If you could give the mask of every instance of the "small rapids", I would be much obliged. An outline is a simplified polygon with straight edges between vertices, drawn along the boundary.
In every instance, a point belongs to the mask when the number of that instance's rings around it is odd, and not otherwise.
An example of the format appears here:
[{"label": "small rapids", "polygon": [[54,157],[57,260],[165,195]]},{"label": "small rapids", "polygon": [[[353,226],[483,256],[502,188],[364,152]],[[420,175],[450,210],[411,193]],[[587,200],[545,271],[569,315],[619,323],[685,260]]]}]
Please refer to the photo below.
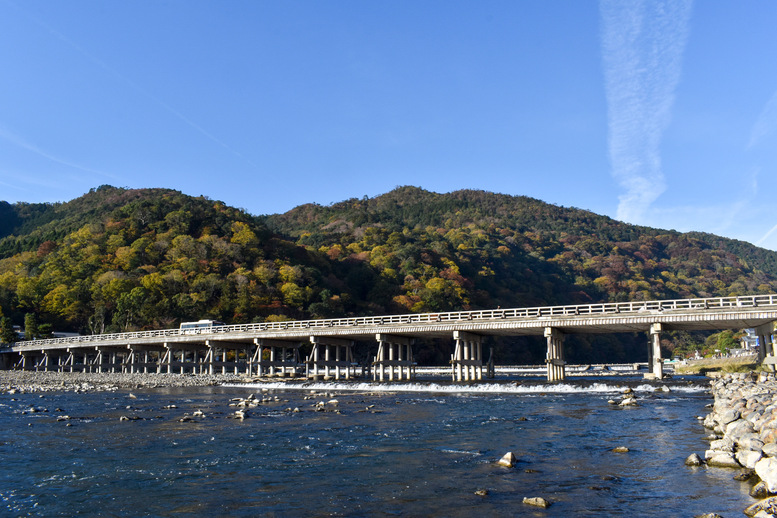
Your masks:
[{"label": "small rapids", "polygon": [[[630,388],[637,393],[651,393],[662,390],[663,385],[641,384],[633,386],[626,384],[592,383],[521,384],[509,383],[491,383],[455,384],[411,382],[407,383],[398,382],[386,383],[364,382],[295,382],[291,381],[277,382],[269,382],[234,384],[228,386],[251,388],[255,390],[265,389],[274,390],[305,390],[323,392],[394,393],[429,393],[452,394],[616,394]],[[687,393],[703,393],[709,389],[699,383],[689,385],[674,385],[669,387],[669,391]]]}]

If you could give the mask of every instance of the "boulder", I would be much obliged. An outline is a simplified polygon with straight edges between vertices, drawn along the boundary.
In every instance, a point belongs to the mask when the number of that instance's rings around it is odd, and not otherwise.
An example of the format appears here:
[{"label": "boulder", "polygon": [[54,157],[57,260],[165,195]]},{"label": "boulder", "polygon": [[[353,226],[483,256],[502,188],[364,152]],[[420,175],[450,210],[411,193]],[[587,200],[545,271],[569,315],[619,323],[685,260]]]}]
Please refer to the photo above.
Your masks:
[{"label": "boulder", "polygon": [[688,466],[700,466],[704,464],[704,460],[697,454],[693,453],[687,457],[685,461],[685,465]]},{"label": "boulder", "polygon": [[761,481],[754,485],[750,490],[749,495],[754,498],[761,499],[768,497],[769,493],[766,488],[765,484]]},{"label": "boulder", "polygon": [[748,468],[742,470],[732,478],[737,481],[745,481],[749,480],[754,477],[756,477],[755,470]]},{"label": "boulder", "polygon": [[761,449],[764,455],[770,457],[777,457],[777,443],[771,443],[767,444],[764,444],[762,448]]},{"label": "boulder", "polygon": [[761,430],[760,439],[766,444],[773,443],[777,443],[777,428],[765,427]]},{"label": "boulder", "polygon": [[733,452],[734,443],[728,438],[724,438],[722,439],[714,440],[710,442],[710,450],[721,452]]},{"label": "boulder", "polygon": [[538,507],[547,508],[551,505],[551,502],[541,497],[523,497],[523,503],[525,504],[534,506]]},{"label": "boulder", "polygon": [[512,452],[507,452],[497,463],[501,466],[512,468],[517,460]]},{"label": "boulder", "polygon": [[628,447],[623,446],[619,446],[612,449],[612,452],[617,453],[626,453],[630,451]]},{"label": "boulder", "polygon": [[769,457],[760,459],[755,465],[754,468],[758,476],[764,483],[768,492],[771,493],[777,493],[777,459]]},{"label": "boulder", "polygon": [[762,451],[764,444],[760,439],[758,435],[754,433],[747,433],[738,439],[738,448],[743,449],[757,451]]},{"label": "boulder", "polygon": [[637,406],[638,404],[636,398],[630,396],[626,396],[619,404],[621,406]]},{"label": "boulder", "polygon": [[733,440],[733,441],[738,442],[740,438],[747,434],[752,433],[754,430],[752,423],[743,419],[739,419],[731,422],[726,426],[726,436]]},{"label": "boulder", "polygon": [[717,420],[721,425],[725,426],[732,422],[737,420],[740,416],[740,411],[729,408],[722,411],[718,416]]},{"label": "boulder", "polygon": [[712,467],[735,468],[739,468],[741,467],[734,457],[733,453],[716,452],[716,453],[707,459],[707,465]]},{"label": "boulder", "polygon": [[777,497],[770,497],[753,504],[744,510],[744,514],[749,517],[762,516],[777,516]]},{"label": "boulder", "polygon": [[760,451],[746,450],[741,450],[736,453],[735,457],[738,462],[743,466],[747,468],[753,469],[755,465],[763,456]]}]

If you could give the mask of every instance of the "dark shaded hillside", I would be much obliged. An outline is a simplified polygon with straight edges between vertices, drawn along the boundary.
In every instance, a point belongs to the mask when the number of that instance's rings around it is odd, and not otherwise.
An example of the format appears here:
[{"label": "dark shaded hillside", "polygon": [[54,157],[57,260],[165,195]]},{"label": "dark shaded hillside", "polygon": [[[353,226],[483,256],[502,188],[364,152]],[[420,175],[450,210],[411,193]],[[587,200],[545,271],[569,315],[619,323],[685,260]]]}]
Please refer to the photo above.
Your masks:
[{"label": "dark shaded hillside", "polygon": [[[475,307],[498,304],[511,306],[538,303],[571,303],[587,300],[620,300],[720,296],[774,291],[777,287],[777,254],[745,243],[706,234],[686,234],[625,224],[584,210],[554,206],[534,199],[467,190],[442,195],[411,187],[403,187],[373,199],[353,199],[327,207],[308,205],[264,219],[270,228],[297,240],[299,244],[319,249],[337,261],[345,257],[367,261],[384,276],[392,276],[404,283],[402,291],[393,298],[408,309],[440,309],[424,302],[423,292],[430,282],[458,285],[459,300],[450,300],[449,307],[467,303]],[[453,280],[454,271],[462,277]]]}]

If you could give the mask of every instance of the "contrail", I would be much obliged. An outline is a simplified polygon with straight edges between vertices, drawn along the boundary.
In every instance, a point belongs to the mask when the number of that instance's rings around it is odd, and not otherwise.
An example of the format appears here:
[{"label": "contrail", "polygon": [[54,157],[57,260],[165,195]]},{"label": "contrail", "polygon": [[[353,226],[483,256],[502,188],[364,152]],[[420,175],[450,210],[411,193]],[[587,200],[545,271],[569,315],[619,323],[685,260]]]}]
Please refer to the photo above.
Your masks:
[{"label": "contrail", "polygon": [[777,225],[773,227],[765,234],[758,240],[754,243],[757,246],[761,246],[761,244],[765,242],[771,235],[777,231]]},{"label": "contrail", "polygon": [[82,166],[81,165],[53,155],[32,144],[15,134],[0,125],[0,138],[1,138],[21,148],[43,157],[53,162],[85,172],[92,173],[114,179],[119,178],[112,174]]},{"label": "contrail", "polygon": [[767,103],[761,112],[752,130],[748,148],[752,147],[758,144],[777,128],[777,91]]},{"label": "contrail", "polygon": [[681,71],[681,58],[687,37],[692,1],[688,0],[672,0],[623,2],[618,0],[600,0],[602,54],[608,111],[609,153],[613,176],[626,192],[619,196],[617,218],[628,222],[640,222],[648,208],[667,189],[661,168],[660,143],[663,132],[669,123],[675,90]]},{"label": "contrail", "polygon": [[160,106],[165,110],[213,142],[217,144],[233,154],[241,158],[256,168],[256,166],[240,153],[210,133],[187,117],[147,91],[87,51],[72,40],[53,28],[45,22],[35,17],[20,7],[10,0],[5,1],[13,6],[26,17],[75,50],[94,64],[108,73],[121,82],[127,85],[142,95],[146,97]]}]

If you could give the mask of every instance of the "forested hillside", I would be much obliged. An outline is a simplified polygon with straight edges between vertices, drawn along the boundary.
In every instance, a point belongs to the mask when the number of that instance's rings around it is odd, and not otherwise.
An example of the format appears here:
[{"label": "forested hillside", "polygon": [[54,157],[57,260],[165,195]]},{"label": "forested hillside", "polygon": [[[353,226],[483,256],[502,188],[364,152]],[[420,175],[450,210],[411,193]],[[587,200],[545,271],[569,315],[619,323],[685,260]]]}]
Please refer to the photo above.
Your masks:
[{"label": "forested hillside", "polygon": [[[686,234],[629,225],[587,211],[554,206],[534,199],[476,191],[461,191],[442,195],[407,186],[374,198],[354,199],[328,206],[302,205],[285,214],[257,217],[215,201],[164,189],[130,190],[104,186],[70,202],[59,204],[0,204],[0,311],[18,325],[30,314],[57,329],[88,333],[174,327],[182,320],[215,318],[229,323],[299,318],[589,302],[734,295],[777,292],[777,254],[742,242],[699,233]],[[633,359],[634,350],[643,353],[643,339],[599,338],[577,337],[571,359]],[[531,342],[526,348],[506,347],[517,360],[529,361],[542,352],[539,344]],[[445,360],[445,351],[429,352],[432,361]]]},{"label": "forested hillside", "polygon": [[411,311],[437,310],[470,305],[474,307],[507,306],[608,300],[612,301],[717,296],[774,292],[777,287],[777,254],[749,244],[706,234],[686,234],[629,225],[583,210],[558,207],[534,199],[476,191],[461,191],[443,195],[405,186],[373,199],[351,200],[328,207],[305,205],[282,215],[266,217],[269,228],[296,239],[297,243],[324,252],[333,260],[356,259],[369,263],[378,278],[394,286],[393,302]]}]

